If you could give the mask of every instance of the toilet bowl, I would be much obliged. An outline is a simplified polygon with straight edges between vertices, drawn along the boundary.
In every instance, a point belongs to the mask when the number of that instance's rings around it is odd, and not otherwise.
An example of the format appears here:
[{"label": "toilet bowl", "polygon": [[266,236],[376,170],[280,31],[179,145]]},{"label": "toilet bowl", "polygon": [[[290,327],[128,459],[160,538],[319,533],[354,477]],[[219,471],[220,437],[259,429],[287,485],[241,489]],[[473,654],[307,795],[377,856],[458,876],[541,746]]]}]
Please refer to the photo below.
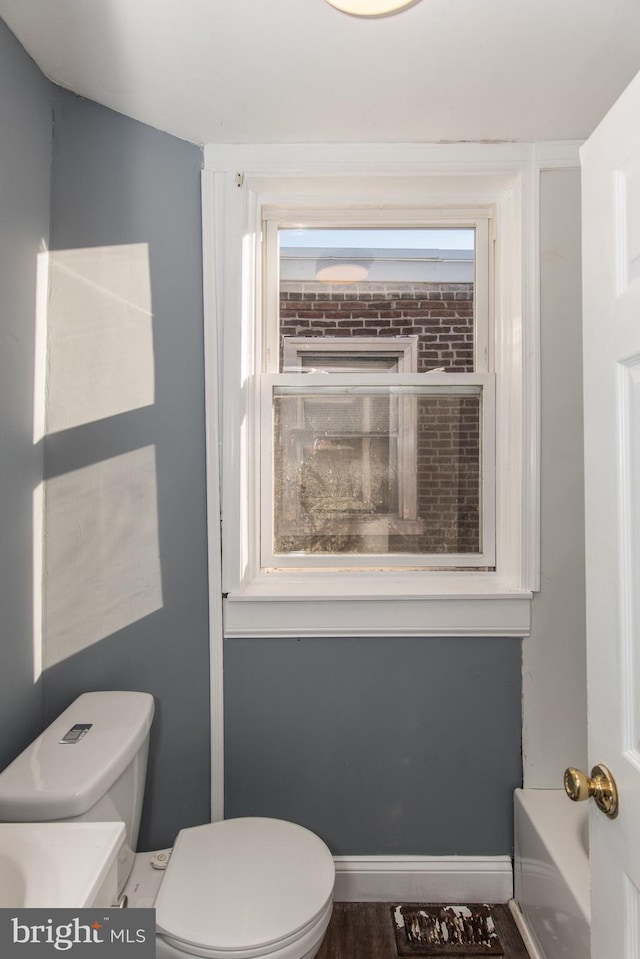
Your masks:
[{"label": "toilet bowl", "polygon": [[82,695],[0,774],[0,821],[123,821],[126,835],[118,860],[118,893],[129,898],[132,906],[153,905],[156,911],[156,954],[159,959],[186,959],[189,955],[216,959],[311,959],[318,951],[331,916],[335,871],[332,855],[321,839],[302,826],[276,819],[246,817],[181,829],[169,855],[135,853],[141,812],[154,701],[149,694],[127,692],[95,692]]},{"label": "toilet bowl", "polygon": [[331,915],[334,878],[333,860],[325,844],[309,831],[291,823],[272,819],[247,818],[228,820],[182,830],[178,836],[155,901],[157,936],[156,952],[159,959],[173,959],[190,955],[221,959],[250,959],[267,956],[275,959],[311,959],[319,948]]}]

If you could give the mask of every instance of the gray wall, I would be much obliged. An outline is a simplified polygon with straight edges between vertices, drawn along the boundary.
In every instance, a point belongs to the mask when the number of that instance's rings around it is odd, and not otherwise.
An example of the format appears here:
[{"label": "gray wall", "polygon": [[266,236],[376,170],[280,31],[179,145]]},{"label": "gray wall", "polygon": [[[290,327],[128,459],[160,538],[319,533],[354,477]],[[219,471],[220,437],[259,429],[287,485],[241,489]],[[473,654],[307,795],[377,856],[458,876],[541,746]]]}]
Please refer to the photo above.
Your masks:
[{"label": "gray wall", "polygon": [[42,480],[42,445],[34,442],[33,423],[36,272],[37,254],[48,244],[50,180],[52,139],[51,108],[53,89],[0,20],[0,354],[0,729],[0,768],[10,761],[41,727],[41,687],[34,674],[33,559],[33,494]]},{"label": "gray wall", "polygon": [[[113,688],[146,690],[157,698],[148,796],[140,842],[142,849],[169,844],[180,827],[209,820],[209,702],[200,187],[201,150],[61,91],[48,82],[0,20],[0,401],[0,608],[2,612],[0,667],[0,768],[10,761],[55,715],[83,690]],[[154,403],[59,431],[33,443],[36,267],[38,252],[123,246],[148,243],[148,265],[152,310]],[[78,554],[73,539],[57,544],[49,521],[45,562],[55,558],[57,568],[48,567],[45,583],[43,674],[34,673],[34,592],[39,586],[39,571],[34,569],[34,493],[45,478],[45,498],[69,476],[83,476],[83,470],[142,449],[154,449],[157,527],[155,534],[160,600],[150,612],[95,640],[86,623],[87,644],[74,642],[66,652],[52,621],[54,611],[47,600],[50,577]],[[49,379],[50,398],[74,393],[74,382]],[[96,609],[93,622],[108,621],[107,611]],[[99,509],[102,489],[92,490]],[[74,605],[73,582],[69,579],[70,605]],[[58,640],[54,656],[50,647],[53,634]],[[127,489],[115,491],[126,499]]]},{"label": "gray wall", "polygon": [[[50,513],[47,520],[45,634],[57,637],[56,650],[46,649],[45,717],[48,721],[84,690],[117,688],[149,691],[157,700],[152,737],[149,784],[140,841],[141,849],[171,844],[179,827],[209,821],[209,682],[204,422],[202,271],[200,195],[201,149],[57,89],[55,100],[55,125],[52,191],[52,251],[78,251],[146,244],[152,311],[153,403],[52,432],[45,440],[45,474],[48,506],[68,480],[77,498],[68,504],[69,522],[55,525]],[[105,636],[95,637],[95,621],[107,621],[114,611],[96,609],[93,621],[74,622],[74,641],[64,656],[65,623],[59,623],[60,607],[51,600],[52,583],[64,581],[66,563],[72,571],[82,530],[72,530],[84,505],[82,479],[112,459],[152,448],[155,456],[155,475],[151,478],[158,503],[138,502],[140,512],[155,515],[155,528],[145,544],[157,542],[157,556],[149,558],[159,571],[158,601]],[[125,472],[122,489],[110,490],[97,483],[85,492],[98,511],[119,497],[125,502],[140,476]],[[76,384],[58,380],[52,368],[48,382],[49,404],[61,403]],[[100,568],[100,559],[93,572],[108,585],[113,570]],[[112,535],[107,521],[103,537]],[[85,630],[86,644],[77,642]]]},{"label": "gray wall", "polygon": [[520,726],[520,641],[513,639],[232,639],[225,641],[225,815],[261,815],[282,817],[311,828],[325,840],[336,855],[378,854],[469,855],[509,854],[513,848],[512,790],[521,783]]}]

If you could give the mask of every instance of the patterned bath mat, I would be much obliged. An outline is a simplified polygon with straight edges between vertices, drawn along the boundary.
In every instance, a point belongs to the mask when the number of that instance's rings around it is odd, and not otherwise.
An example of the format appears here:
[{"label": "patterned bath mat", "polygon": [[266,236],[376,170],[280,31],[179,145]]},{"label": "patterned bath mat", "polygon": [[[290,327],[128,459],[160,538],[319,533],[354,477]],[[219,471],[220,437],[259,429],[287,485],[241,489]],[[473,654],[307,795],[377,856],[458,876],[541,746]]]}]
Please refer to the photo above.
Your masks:
[{"label": "patterned bath mat", "polygon": [[458,956],[503,956],[504,952],[497,931],[490,906],[481,904],[450,905],[412,904],[393,906],[391,910],[399,956],[453,957]]}]

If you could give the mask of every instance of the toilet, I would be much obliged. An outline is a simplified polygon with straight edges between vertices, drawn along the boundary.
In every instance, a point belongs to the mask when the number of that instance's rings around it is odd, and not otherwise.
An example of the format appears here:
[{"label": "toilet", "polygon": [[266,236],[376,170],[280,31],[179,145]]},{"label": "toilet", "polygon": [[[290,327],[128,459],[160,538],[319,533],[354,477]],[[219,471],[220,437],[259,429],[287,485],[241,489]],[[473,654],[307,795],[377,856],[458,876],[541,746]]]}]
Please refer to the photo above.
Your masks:
[{"label": "toilet", "polygon": [[154,702],[151,694],[131,692],[94,692],[81,695],[0,774],[0,821],[120,821],[125,823],[125,840],[118,856],[118,906],[126,895],[130,906],[153,906],[156,911],[156,954],[159,959],[187,959],[190,955],[215,959],[312,959],[319,949],[332,913],[335,866],[329,849],[315,834],[297,824],[274,819],[251,817],[234,819],[181,829],[171,850],[136,854]]}]

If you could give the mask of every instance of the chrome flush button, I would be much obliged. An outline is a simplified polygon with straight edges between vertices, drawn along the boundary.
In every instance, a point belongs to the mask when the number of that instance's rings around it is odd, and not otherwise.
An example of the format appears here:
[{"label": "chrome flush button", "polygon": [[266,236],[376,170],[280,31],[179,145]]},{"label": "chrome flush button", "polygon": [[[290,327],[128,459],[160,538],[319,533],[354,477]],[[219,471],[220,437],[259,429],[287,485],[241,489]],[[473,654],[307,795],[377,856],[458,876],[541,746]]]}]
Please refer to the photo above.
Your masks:
[{"label": "chrome flush button", "polygon": [[75,744],[81,740],[87,733],[91,729],[93,724],[76,724],[69,729],[69,731],[60,739],[59,744]]}]

